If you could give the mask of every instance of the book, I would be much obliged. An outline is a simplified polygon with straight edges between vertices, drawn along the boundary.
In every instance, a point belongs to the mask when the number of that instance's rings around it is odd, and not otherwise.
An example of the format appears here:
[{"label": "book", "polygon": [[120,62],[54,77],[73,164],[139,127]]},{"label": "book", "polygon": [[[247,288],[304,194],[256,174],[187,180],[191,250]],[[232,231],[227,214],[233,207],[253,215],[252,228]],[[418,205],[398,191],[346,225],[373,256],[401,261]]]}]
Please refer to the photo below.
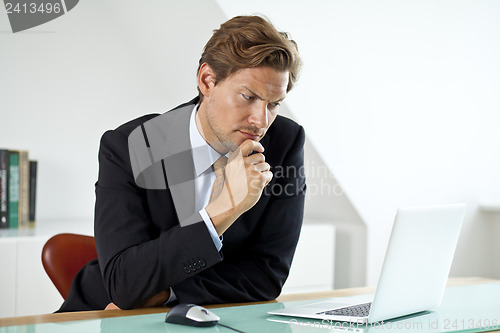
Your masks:
[{"label": "book", "polygon": [[19,153],[19,213],[18,228],[25,228],[29,227],[29,166],[28,151],[22,149]]},{"label": "book", "polygon": [[33,160],[29,161],[29,171],[30,175],[29,184],[29,219],[30,225],[33,225],[35,221],[36,211],[36,193],[37,171],[37,161]]},{"label": "book", "polygon": [[9,153],[9,175],[8,192],[9,208],[8,206],[9,214],[9,228],[18,228],[19,214],[19,152],[11,150]]},{"label": "book", "polygon": [[0,149],[0,228],[25,228],[34,226],[36,210],[37,169],[38,165],[37,161],[30,161],[28,151],[26,150],[16,150]]},{"label": "book", "polygon": [[0,152],[0,228],[4,229],[9,227],[8,218],[9,220],[8,205],[9,201],[8,200],[8,184],[9,158],[9,154],[8,150],[2,149]]}]

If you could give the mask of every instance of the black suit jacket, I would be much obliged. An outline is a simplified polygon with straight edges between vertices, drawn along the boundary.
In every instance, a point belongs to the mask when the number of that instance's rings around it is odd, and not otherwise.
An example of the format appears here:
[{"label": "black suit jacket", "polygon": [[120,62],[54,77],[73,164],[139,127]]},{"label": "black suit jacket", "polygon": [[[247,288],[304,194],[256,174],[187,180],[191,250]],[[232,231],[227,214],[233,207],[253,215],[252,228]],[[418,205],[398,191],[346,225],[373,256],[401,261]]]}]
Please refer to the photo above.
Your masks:
[{"label": "black suit jacket", "polygon": [[[303,128],[291,120],[278,116],[261,142],[265,149],[266,162],[270,164],[274,177],[255,206],[245,213],[224,233],[223,246],[220,254],[216,249],[204,222],[200,219],[195,223],[181,224],[168,183],[165,189],[147,189],[137,185],[130,158],[128,142],[130,133],[153,118],[168,115],[169,128],[188,132],[185,120],[199,99],[195,99],[162,115],[148,115],[134,120],[104,134],[101,140],[99,154],[99,176],[96,184],[95,235],[98,258],[85,266],[74,279],[70,293],[59,311],[100,310],[112,301],[122,309],[135,308],[147,299],[163,290],[173,288],[179,302],[201,304],[269,300],[277,297],[287,277],[302,225],[305,189],[305,180],[303,166],[303,148],[305,137]],[[166,141],[179,139],[167,136]]]}]

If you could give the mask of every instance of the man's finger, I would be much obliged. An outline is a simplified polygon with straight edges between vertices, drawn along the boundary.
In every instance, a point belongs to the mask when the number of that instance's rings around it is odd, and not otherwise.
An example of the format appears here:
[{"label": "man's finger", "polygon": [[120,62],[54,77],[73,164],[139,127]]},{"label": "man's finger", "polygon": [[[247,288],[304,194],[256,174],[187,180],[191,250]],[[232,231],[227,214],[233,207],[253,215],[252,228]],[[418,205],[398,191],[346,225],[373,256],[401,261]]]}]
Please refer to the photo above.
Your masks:
[{"label": "man's finger", "polygon": [[258,153],[254,154],[250,155],[252,156],[245,157],[245,163],[248,165],[254,164],[265,163],[265,156],[261,153]]},{"label": "man's finger", "polygon": [[264,187],[268,185],[271,181],[273,177],[273,173],[270,171],[267,171],[263,172],[263,175],[265,180]]},{"label": "man's finger", "polygon": [[265,163],[259,163],[254,165],[254,169],[257,171],[261,172],[270,171],[270,166],[269,164],[264,162]]},{"label": "man's finger", "polygon": [[243,157],[246,157],[250,155],[253,151],[257,152],[262,153],[264,152],[264,148],[260,142],[247,139],[249,140],[244,141],[239,147],[240,152]]}]

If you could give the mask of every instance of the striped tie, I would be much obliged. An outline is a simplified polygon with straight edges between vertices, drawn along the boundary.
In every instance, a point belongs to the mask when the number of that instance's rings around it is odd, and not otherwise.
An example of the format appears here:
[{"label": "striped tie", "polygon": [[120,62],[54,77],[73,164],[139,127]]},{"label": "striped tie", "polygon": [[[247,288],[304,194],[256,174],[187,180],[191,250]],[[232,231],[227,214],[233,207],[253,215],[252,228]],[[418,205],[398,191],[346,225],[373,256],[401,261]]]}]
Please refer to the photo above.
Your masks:
[{"label": "striped tie", "polygon": [[224,170],[228,160],[226,156],[221,156],[214,162],[213,167],[216,178],[212,187],[212,189],[209,201],[210,202],[219,196],[222,191],[224,184],[225,177],[225,173]]}]

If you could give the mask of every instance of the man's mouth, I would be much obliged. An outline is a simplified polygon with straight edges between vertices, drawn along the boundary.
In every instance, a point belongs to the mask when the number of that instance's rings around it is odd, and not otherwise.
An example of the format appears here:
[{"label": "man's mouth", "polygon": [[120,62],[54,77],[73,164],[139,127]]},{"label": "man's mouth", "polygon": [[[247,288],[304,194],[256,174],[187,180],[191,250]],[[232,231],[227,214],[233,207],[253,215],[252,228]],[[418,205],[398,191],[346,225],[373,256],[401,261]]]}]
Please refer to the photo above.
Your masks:
[{"label": "man's mouth", "polygon": [[257,141],[261,138],[261,135],[253,133],[254,132],[248,132],[240,130],[239,132],[248,139],[252,140]]}]

